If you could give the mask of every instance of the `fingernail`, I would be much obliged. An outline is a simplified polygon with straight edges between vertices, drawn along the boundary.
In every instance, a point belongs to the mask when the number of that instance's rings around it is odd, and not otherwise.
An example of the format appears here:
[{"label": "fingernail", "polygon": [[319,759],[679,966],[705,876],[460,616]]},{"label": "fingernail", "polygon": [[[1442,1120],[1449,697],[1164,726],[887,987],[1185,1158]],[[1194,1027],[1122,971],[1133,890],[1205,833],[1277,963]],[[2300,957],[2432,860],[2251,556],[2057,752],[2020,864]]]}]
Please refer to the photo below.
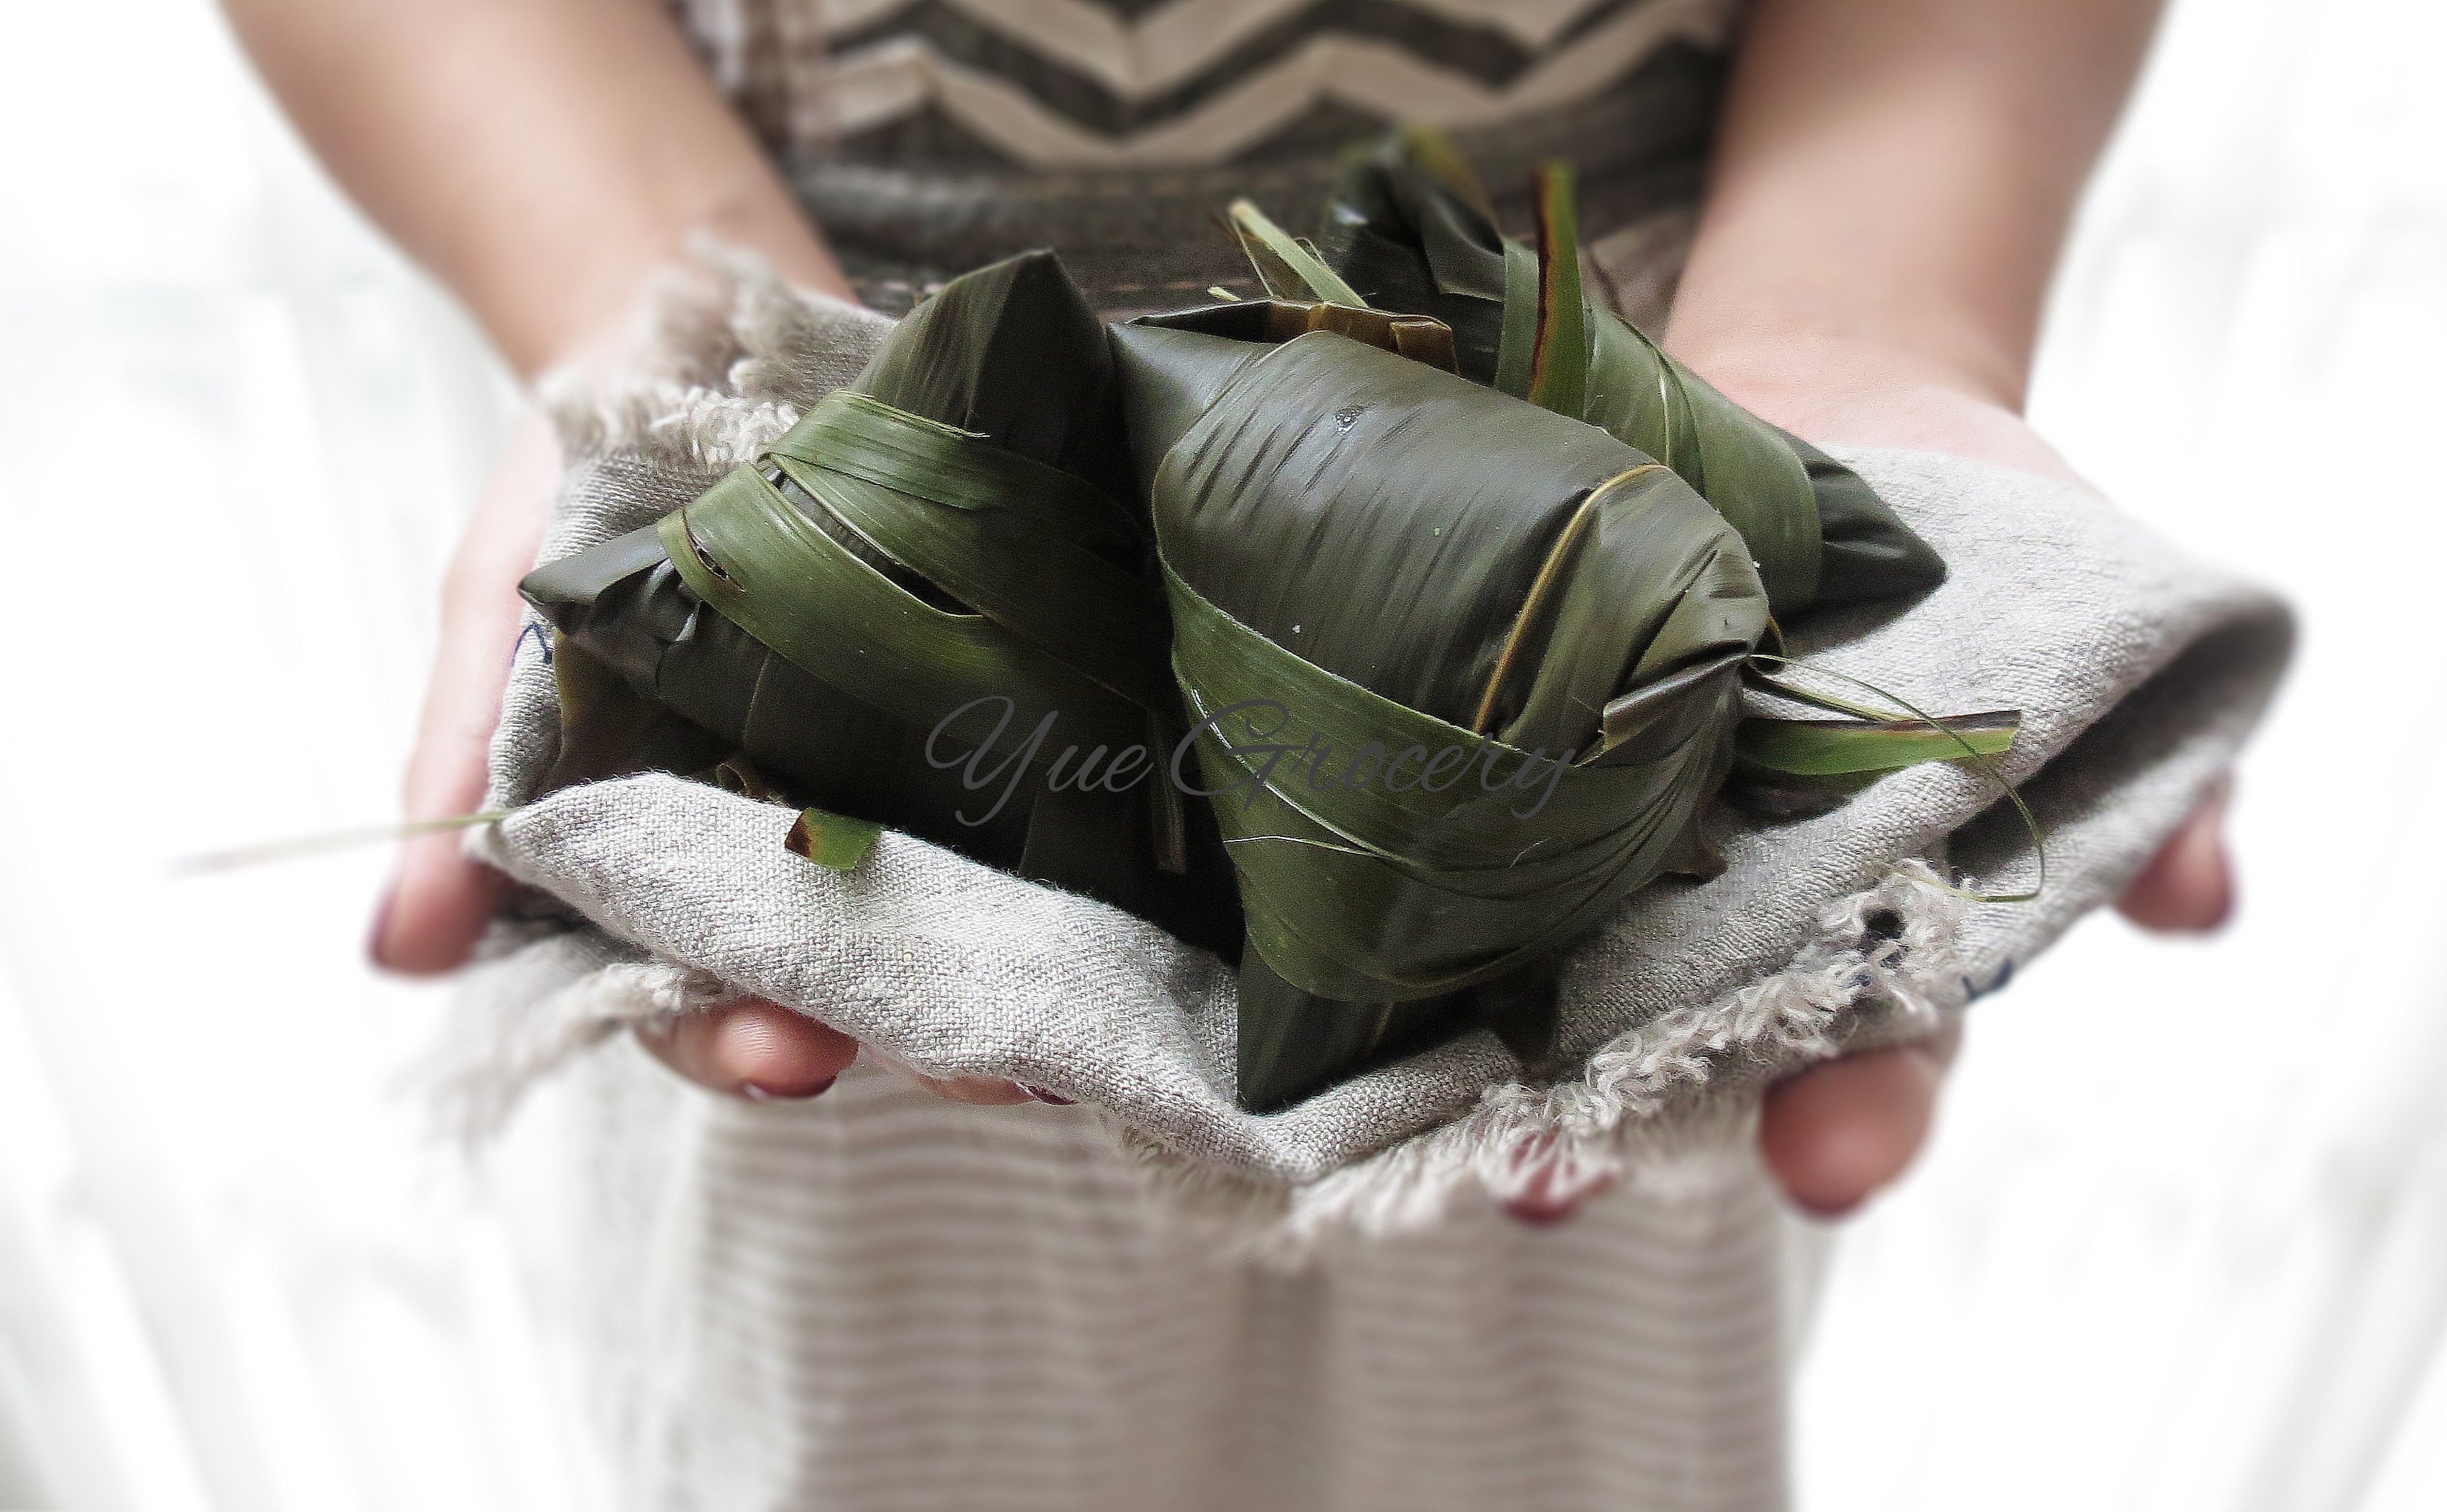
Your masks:
[{"label": "fingernail", "polygon": [[752,1082],[743,1082],[738,1087],[739,1094],[751,1101],[768,1104],[804,1102],[819,1096],[833,1086],[838,1077],[828,1077],[813,1085],[801,1088],[773,1088]]},{"label": "fingernail", "polygon": [[1075,1106],[1075,1100],[1058,1095],[1045,1089],[1014,1082],[1015,1086],[1033,1099],[1045,1104],[1063,1106]]}]

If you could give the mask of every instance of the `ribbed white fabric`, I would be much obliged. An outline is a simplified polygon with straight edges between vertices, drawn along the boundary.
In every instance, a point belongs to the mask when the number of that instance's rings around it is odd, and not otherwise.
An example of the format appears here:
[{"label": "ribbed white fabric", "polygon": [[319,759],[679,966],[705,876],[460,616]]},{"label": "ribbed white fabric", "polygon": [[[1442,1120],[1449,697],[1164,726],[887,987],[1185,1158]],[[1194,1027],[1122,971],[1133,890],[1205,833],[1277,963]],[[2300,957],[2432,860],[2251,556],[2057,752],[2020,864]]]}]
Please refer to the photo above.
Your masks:
[{"label": "ribbed white fabric", "polygon": [[1783,1505],[1783,1325],[1774,1200],[1745,1155],[1672,1192],[1600,1200],[1575,1223],[1535,1230],[1489,1211],[1423,1237],[1351,1247],[1288,1275],[1227,1257],[1205,1234],[1145,1197],[1138,1174],[1088,1108],[972,1108],[940,1101],[862,1061],[826,1095],[801,1106],[755,1106],[694,1092],[623,1044],[548,1094],[573,1147],[591,1155],[558,1223],[562,1284],[575,1289],[628,1505],[663,1512],[844,1509],[1340,1512],[1507,1508],[1508,1512],[1746,1512]]}]

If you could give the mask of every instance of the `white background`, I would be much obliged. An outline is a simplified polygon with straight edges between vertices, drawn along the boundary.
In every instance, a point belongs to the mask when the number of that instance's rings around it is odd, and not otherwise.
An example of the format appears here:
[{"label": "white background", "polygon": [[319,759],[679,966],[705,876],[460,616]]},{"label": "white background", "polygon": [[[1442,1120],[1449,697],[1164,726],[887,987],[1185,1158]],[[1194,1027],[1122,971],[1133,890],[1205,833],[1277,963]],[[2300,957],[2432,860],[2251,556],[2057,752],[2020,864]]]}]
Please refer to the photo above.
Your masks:
[{"label": "white background", "polygon": [[[373,978],[357,952],[387,859],[368,852],[213,879],[166,880],[170,857],[388,815],[429,646],[440,564],[515,401],[465,322],[337,199],[261,98],[205,0],[0,1],[0,521],[9,552],[0,685],[0,1505],[211,1512],[580,1508],[599,1492],[569,1378],[517,1273],[486,1180],[431,1153],[399,1079],[434,1027],[438,994]],[[1804,1512],[2109,1508],[2395,1512],[2447,1504],[2447,1023],[2438,949],[2446,914],[2435,569],[2447,543],[2447,485],[2435,456],[2447,392],[2447,14],[2420,0],[2183,0],[2078,232],[2053,312],[2033,412],[2080,469],[2165,533],[2287,591],[2307,631],[2294,681],[2242,772],[2234,835],[2246,867],[2245,914],[2218,943],[2167,946],[2100,919],[1978,1011],[1930,1159],[1844,1238],[1799,1388]]]}]

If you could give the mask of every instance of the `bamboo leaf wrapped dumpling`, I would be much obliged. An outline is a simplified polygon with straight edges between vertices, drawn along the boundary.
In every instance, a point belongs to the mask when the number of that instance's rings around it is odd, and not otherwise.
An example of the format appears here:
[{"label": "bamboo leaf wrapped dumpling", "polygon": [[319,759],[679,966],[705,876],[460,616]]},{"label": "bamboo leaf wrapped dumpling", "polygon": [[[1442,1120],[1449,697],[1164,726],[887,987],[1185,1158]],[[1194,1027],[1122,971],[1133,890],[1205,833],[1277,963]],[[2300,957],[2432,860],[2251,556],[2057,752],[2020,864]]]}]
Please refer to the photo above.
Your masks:
[{"label": "bamboo leaf wrapped dumpling", "polygon": [[[565,707],[573,682],[592,681],[598,709],[608,667],[630,692],[703,734],[699,747],[741,753],[796,801],[917,834],[1020,874],[1099,896],[1220,951],[1237,950],[1239,928],[1211,841],[1202,846],[1170,787],[1146,782],[1118,794],[1076,780],[1081,751],[1166,750],[1180,713],[1164,658],[1166,614],[1132,495],[1105,331],[1052,254],[1035,252],[958,278],[896,328],[856,383],[825,398],[760,458],[654,525],[537,570],[522,589],[559,629]],[[613,746],[649,728],[658,747],[564,749],[562,777],[614,775],[669,760],[670,720],[569,722],[564,744],[582,748],[590,727]],[[1048,776],[1069,748],[1074,780],[1057,790]]]},{"label": "bamboo leaf wrapped dumpling", "polygon": [[1242,968],[1240,1096],[1245,1106],[1280,1106],[1390,1051],[1508,1012],[1551,1016],[1550,956],[1680,856],[1733,760],[1740,669],[1768,625],[1768,598],[1740,537],[1674,473],[1598,429],[1327,330],[1271,345],[1213,334],[1278,322],[1249,306],[1193,312],[1116,330],[1132,447],[1148,490],[1175,624],[1173,661],[1197,725],[1196,760],[1238,872],[1249,936]]}]

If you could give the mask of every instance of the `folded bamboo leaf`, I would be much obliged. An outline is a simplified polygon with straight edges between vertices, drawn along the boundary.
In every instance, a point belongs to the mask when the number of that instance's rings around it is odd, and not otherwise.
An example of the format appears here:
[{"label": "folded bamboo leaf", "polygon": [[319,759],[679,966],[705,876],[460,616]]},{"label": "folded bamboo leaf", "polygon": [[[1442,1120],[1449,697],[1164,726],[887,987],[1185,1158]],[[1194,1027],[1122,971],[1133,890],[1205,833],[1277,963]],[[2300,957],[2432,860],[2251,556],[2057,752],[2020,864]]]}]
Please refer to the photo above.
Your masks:
[{"label": "folded bamboo leaf", "polygon": [[551,647],[561,724],[560,748],[542,784],[545,791],[654,770],[692,771],[711,766],[725,755],[729,744],[653,699],[636,692],[617,670],[557,632]]},{"label": "folded bamboo leaf", "polygon": [[[753,470],[741,469],[657,525],[658,539],[691,593],[772,651],[847,696],[924,728],[966,709],[944,732],[966,748],[986,743],[996,724],[1030,730],[1050,714],[1074,738],[1123,743],[1145,730],[1145,713],[1099,686],[1096,681],[979,614],[940,610],[905,591],[844,546],[806,512]],[[997,700],[1014,704],[1007,721]]]},{"label": "folded bamboo leaf", "polygon": [[1216,334],[1236,323],[1257,336],[1277,318],[1224,306],[1116,330],[1126,408],[1173,601],[1173,663],[1191,706],[1200,772],[1239,872],[1249,932],[1242,1005],[1241,1099],[1251,1107],[1278,1106],[1400,1047],[1476,1022],[1498,1023],[1526,1046],[1551,1021],[1551,996],[1518,991],[1520,973],[1545,982],[1552,951],[1663,871],[1731,765],[1741,663],[1768,624],[1766,600],[1740,538],[1673,473],[1593,427],[1327,331],[1271,345]]},{"label": "folded bamboo leaf", "polygon": [[[1176,740],[1181,709],[1166,660],[1167,616],[1134,493],[1105,331],[1051,254],[1028,254],[957,280],[899,325],[855,385],[824,399],[764,456],[654,526],[539,570],[523,587],[566,637],[644,697],[749,756],[792,797],[843,820],[899,827],[1015,871],[1129,907],[1193,941],[1234,954],[1241,935],[1218,837],[1164,782],[1053,794],[1050,774],[1138,748],[1152,766]],[[635,757],[594,761],[598,771],[635,765]]]},{"label": "folded bamboo leaf", "polygon": [[[1535,255],[1501,237],[1491,204],[1464,159],[1440,134],[1413,127],[1384,138],[1349,162],[1337,186],[1318,237],[1322,258],[1360,297],[1375,308],[1433,315],[1454,331],[1462,376],[1526,397],[1534,335],[1537,269]],[[1511,350],[1517,371],[1508,382],[1497,375],[1502,351]],[[1527,320],[1515,341],[1505,340],[1508,312]]]},{"label": "folded bamboo leaf", "polygon": [[[1789,621],[1812,608],[1924,592],[1944,578],[1944,564],[1847,467],[1737,406],[1578,287],[1578,252],[1567,173],[1553,167],[1541,174],[1538,197],[1541,236],[1554,255],[1543,257],[1500,236],[1486,197],[1448,142],[1423,127],[1389,137],[1347,165],[1323,218],[1319,240],[1324,261],[1376,309],[1432,314],[1453,330],[1463,375],[1515,394],[1530,396],[1542,352],[1551,372],[1541,401],[1599,425],[1678,472],[1736,526],[1752,548],[1778,616]],[[1571,410],[1569,344],[1544,340],[1541,328],[1566,329],[1577,302],[1588,352],[1578,410]]]}]

